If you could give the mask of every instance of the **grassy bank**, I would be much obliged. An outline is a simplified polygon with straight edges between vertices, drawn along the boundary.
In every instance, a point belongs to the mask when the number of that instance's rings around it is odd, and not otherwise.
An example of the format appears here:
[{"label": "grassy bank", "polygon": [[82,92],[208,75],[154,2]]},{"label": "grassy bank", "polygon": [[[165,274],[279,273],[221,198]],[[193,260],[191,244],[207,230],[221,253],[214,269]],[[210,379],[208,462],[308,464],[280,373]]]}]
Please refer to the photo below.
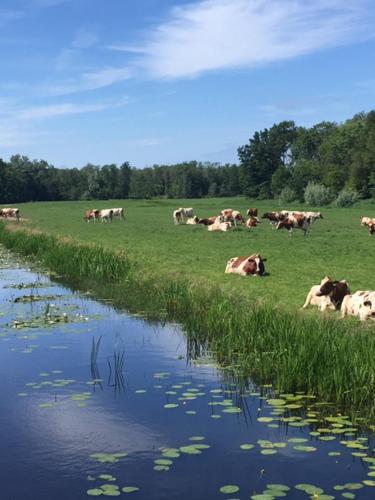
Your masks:
[{"label": "grassy bank", "polygon": [[139,267],[139,262],[134,262],[123,254],[94,245],[81,244],[69,239],[58,239],[50,235],[7,230],[0,226],[0,241],[9,248],[25,255],[34,256],[54,271],[82,288],[93,287],[101,297],[110,298],[118,305],[144,312],[152,317],[162,317],[181,322],[185,327],[192,350],[209,350],[222,365],[231,367],[241,375],[253,377],[258,383],[272,383],[281,391],[292,392],[299,390],[307,391],[325,400],[338,402],[346,407],[370,414],[374,411],[375,369],[375,339],[372,325],[361,326],[355,321],[339,321],[334,317],[288,311],[280,305],[256,303],[249,297],[243,297],[239,303],[236,292],[229,290],[223,290],[211,283],[203,285],[182,275],[174,276]]}]

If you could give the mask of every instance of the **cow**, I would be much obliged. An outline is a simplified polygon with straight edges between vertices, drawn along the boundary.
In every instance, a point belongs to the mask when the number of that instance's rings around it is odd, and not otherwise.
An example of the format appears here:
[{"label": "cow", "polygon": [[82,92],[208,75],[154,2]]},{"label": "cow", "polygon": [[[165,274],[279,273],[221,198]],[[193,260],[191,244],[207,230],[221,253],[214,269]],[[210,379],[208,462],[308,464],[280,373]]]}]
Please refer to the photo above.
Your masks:
[{"label": "cow", "polygon": [[215,223],[216,222],[222,222],[221,218],[216,216],[215,216],[207,218],[199,219],[198,224],[203,224],[201,225],[209,226]]},{"label": "cow", "polygon": [[308,211],[306,212],[302,212],[302,214],[306,217],[310,218],[312,224],[313,223],[319,219],[323,219],[321,212],[316,212]]},{"label": "cow", "polygon": [[230,222],[221,222],[217,221],[207,227],[208,229],[208,231],[227,231],[231,229],[231,227],[232,227]]},{"label": "cow", "polygon": [[339,281],[333,281],[329,276],[324,277],[319,285],[315,285],[310,289],[303,307],[306,308],[310,305],[314,305],[319,307],[320,311],[324,311],[327,309],[335,310],[340,306],[345,296],[351,293],[350,292],[348,284],[345,280]]},{"label": "cow", "polygon": [[1,216],[7,219],[8,218],[15,218],[19,223],[20,213],[18,208],[2,208],[4,209],[0,209],[0,216]]},{"label": "cow", "polygon": [[266,219],[270,220],[270,223],[275,226],[276,225],[281,221],[285,220],[287,217],[281,212],[267,212],[263,214],[262,219]]},{"label": "cow", "polygon": [[283,214],[284,218],[289,218],[297,216],[302,216],[306,217],[310,219],[312,224],[313,223],[319,219],[323,219],[321,212],[303,211],[295,211],[283,210],[278,213]]},{"label": "cow", "polygon": [[276,227],[277,230],[285,228],[284,229],[288,230],[290,236],[292,235],[293,229],[301,229],[304,233],[305,237],[307,233],[311,224],[311,219],[302,215],[298,215],[294,215],[284,220],[279,221]]},{"label": "cow", "polygon": [[260,223],[259,219],[255,216],[251,216],[246,222],[245,224],[247,228],[251,229],[251,228],[255,227]]},{"label": "cow", "polygon": [[183,208],[181,207],[177,210],[180,211],[182,219],[182,222],[184,222],[184,217],[189,218],[194,216],[194,212],[193,208],[189,207],[190,208]]},{"label": "cow", "polygon": [[264,263],[267,259],[261,257],[259,253],[252,255],[248,257],[234,257],[230,259],[227,263],[225,271],[226,274],[232,273],[239,274],[242,276],[265,276],[265,268]]},{"label": "cow", "polygon": [[99,211],[99,216],[102,223],[104,222],[108,223],[112,222],[113,216],[113,210],[111,209],[103,209]]},{"label": "cow", "polygon": [[258,215],[258,209],[256,208],[251,208],[247,209],[247,212],[246,212],[249,217],[257,217]]},{"label": "cow", "polygon": [[375,222],[373,224],[369,224],[368,226],[369,232],[370,237],[373,234],[375,234]]},{"label": "cow", "polygon": [[372,319],[375,320],[375,291],[358,291],[353,294],[345,296],[341,306],[341,318],[348,316],[358,316],[361,321],[364,321],[368,319]]},{"label": "cow", "polygon": [[200,220],[197,216],[193,216],[195,217],[189,218],[187,219],[186,224],[189,225],[195,225],[199,224],[199,220]]},{"label": "cow", "polygon": [[122,220],[124,220],[125,219],[124,214],[124,209],[122,208],[113,208],[111,209],[113,213],[113,217],[117,217]]},{"label": "cow", "polygon": [[93,220],[95,223],[99,216],[100,211],[97,209],[86,210],[84,217],[84,221],[85,220],[88,222],[90,222],[90,220]]},{"label": "cow", "polygon": [[220,217],[222,217],[224,222],[229,222],[237,227],[237,223],[244,223],[244,219],[241,213],[232,209],[225,209],[220,212]]},{"label": "cow", "polygon": [[362,226],[368,226],[374,224],[375,224],[375,218],[371,218],[366,216],[362,216],[361,218],[360,216],[360,222]]},{"label": "cow", "polygon": [[183,217],[181,212],[180,209],[178,209],[173,211],[173,219],[175,224],[177,225],[181,222],[183,222]]},{"label": "cow", "polygon": [[350,294],[349,286],[347,280],[335,281],[330,278],[331,277],[325,276],[320,284],[320,289],[317,293],[317,296],[329,296],[332,302],[337,309],[340,306],[345,296]]}]

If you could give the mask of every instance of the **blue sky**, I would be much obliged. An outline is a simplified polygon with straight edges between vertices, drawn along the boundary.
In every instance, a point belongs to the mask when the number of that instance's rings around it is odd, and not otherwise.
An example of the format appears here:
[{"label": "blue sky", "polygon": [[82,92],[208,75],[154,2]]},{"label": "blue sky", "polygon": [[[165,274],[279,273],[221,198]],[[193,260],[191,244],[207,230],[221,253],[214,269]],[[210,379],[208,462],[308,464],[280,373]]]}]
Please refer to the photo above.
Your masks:
[{"label": "blue sky", "polygon": [[97,164],[129,162],[138,167],[191,160],[229,162],[237,161],[237,147],[247,142],[254,131],[285,119],[293,119],[299,124],[309,126],[323,120],[343,121],[358,111],[375,109],[375,3],[370,0],[30,0],[0,0],[0,157],[6,159],[17,153],[45,159],[56,166],[79,167],[89,162]]}]

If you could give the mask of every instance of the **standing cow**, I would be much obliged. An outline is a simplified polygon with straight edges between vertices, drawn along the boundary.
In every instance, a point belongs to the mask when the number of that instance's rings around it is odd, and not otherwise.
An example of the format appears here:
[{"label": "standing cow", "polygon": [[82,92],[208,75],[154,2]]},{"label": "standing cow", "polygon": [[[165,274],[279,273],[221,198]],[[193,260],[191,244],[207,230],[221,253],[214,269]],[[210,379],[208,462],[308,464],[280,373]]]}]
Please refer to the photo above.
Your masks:
[{"label": "standing cow", "polygon": [[305,237],[311,225],[311,219],[300,214],[296,214],[278,222],[276,229],[284,229],[288,230],[290,236],[292,235],[293,229],[301,229],[304,233]]},{"label": "standing cow", "polygon": [[113,218],[113,210],[111,209],[103,209],[99,211],[99,216],[102,223],[111,223]]},{"label": "standing cow", "polygon": [[113,208],[111,209],[113,213],[113,218],[117,217],[118,218],[121,220],[125,220],[124,211],[124,209],[122,208]]},{"label": "standing cow", "polygon": [[0,216],[1,216],[7,219],[10,218],[14,218],[19,222],[20,217],[20,213],[18,208],[2,208],[4,209],[0,209]]},{"label": "standing cow", "polygon": [[100,211],[97,209],[86,210],[84,217],[84,220],[86,220],[86,222],[90,222],[90,220],[93,220],[95,223],[99,216]]}]

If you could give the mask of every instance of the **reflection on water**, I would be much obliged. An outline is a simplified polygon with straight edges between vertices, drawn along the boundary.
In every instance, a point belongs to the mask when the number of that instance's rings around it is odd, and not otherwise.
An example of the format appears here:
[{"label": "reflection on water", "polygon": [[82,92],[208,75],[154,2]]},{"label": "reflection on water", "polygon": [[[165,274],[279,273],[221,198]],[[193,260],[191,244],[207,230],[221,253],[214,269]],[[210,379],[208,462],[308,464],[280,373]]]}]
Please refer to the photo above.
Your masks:
[{"label": "reflection on water", "polygon": [[218,370],[211,359],[199,357],[207,354],[205,347],[193,341],[187,343],[182,331],[174,325],[153,325],[62,287],[0,255],[0,412],[2,443],[0,455],[1,497],[6,500],[77,500],[95,496],[129,496],[141,499],[207,499],[228,498],[270,500],[274,498],[342,498],[375,499],[375,465],[373,436],[365,433],[345,415],[338,415],[331,407],[303,394],[275,394],[270,386],[259,388]]}]

